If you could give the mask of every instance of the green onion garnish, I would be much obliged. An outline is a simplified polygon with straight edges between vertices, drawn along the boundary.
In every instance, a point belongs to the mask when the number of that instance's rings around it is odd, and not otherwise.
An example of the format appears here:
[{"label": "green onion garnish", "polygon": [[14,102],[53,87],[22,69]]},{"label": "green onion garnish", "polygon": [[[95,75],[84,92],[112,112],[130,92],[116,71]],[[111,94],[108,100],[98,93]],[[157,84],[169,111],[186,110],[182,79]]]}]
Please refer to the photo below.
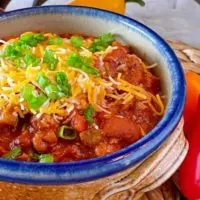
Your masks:
[{"label": "green onion garnish", "polygon": [[58,134],[59,137],[66,140],[72,140],[76,139],[77,135],[76,131],[72,128],[65,125],[64,125],[60,127]]},{"label": "green onion garnish", "polygon": [[50,39],[49,37],[48,44],[51,45],[62,45],[63,43],[63,38],[59,37],[51,37]]},{"label": "green onion garnish", "polygon": [[58,60],[55,55],[55,53],[51,50],[46,50],[44,54],[43,62],[47,64],[49,69],[52,70],[54,70],[56,68],[58,61]]},{"label": "green onion garnish", "polygon": [[57,72],[55,73],[55,77],[56,83],[57,83],[61,93],[64,93],[64,95],[69,97],[70,96],[72,95],[71,86],[68,81],[66,74],[63,72]]},{"label": "green onion garnish", "polygon": [[42,34],[28,33],[30,34],[26,34],[21,36],[19,41],[20,41],[21,44],[25,44],[31,47],[35,47],[38,43],[45,40],[45,38],[43,34]]},{"label": "green onion garnish", "polygon": [[58,85],[61,85],[68,84],[68,80],[66,76],[65,72],[56,72],[55,75],[55,79]]},{"label": "green onion garnish", "polygon": [[59,92],[59,87],[56,85],[51,84],[49,85],[46,87],[45,86],[45,90],[44,88],[45,92],[50,99],[52,100],[56,100],[61,96],[59,94],[60,90]]},{"label": "green onion garnish", "polygon": [[21,154],[22,152],[21,148],[17,147],[16,147],[10,151],[2,156],[4,158],[9,160],[13,160]]},{"label": "green onion garnish", "polygon": [[52,83],[48,77],[42,72],[38,74],[37,78],[37,82],[42,89],[43,89],[45,93],[49,98],[49,99],[53,100],[57,100],[59,98],[64,96],[68,96],[68,97],[72,95],[71,89],[71,85],[69,83],[66,74],[63,72],[56,72],[55,74],[55,78],[56,84],[52,84]]},{"label": "green onion garnish", "polygon": [[45,39],[43,34],[37,34],[29,33],[31,34],[22,35],[19,39],[18,41],[11,43],[8,44],[5,48],[1,56],[4,58],[6,58],[14,62],[14,65],[15,63],[17,67],[36,66],[39,64],[39,59],[32,54],[31,51],[31,47],[37,46],[36,45],[40,42],[45,40]]},{"label": "green onion garnish", "polygon": [[67,59],[67,64],[75,68],[81,68],[81,67],[83,63],[83,57],[79,55],[81,54],[76,53],[72,53]]},{"label": "green onion garnish", "polygon": [[93,106],[91,105],[90,105],[85,109],[84,114],[84,115],[86,119],[89,123],[89,124],[93,124],[94,122],[93,116],[94,116],[95,111]]},{"label": "green onion garnish", "polygon": [[24,56],[24,61],[27,67],[30,67],[28,66],[32,67],[39,66],[37,65],[41,62],[40,61],[37,57],[32,54],[29,53]]},{"label": "green onion garnish", "polygon": [[110,33],[106,33],[101,35],[96,39],[95,39],[93,43],[91,45],[89,49],[92,52],[104,51],[107,47],[113,43],[114,39],[112,34]]},{"label": "green onion garnish", "polygon": [[27,101],[31,109],[36,110],[37,110],[46,102],[47,98],[43,93],[40,93],[38,96],[36,93],[34,86],[30,84],[28,84],[22,88],[21,93],[22,98]]},{"label": "green onion garnish", "polygon": [[33,85],[29,84],[26,85],[26,87],[25,85],[21,91],[21,94],[24,99],[26,100],[30,98],[33,94],[34,89],[35,89]]},{"label": "green onion garnish", "polygon": [[22,44],[19,42],[14,42],[12,43],[7,45],[4,50],[2,55],[1,55],[2,57],[7,58],[10,60],[14,61],[20,58],[28,53],[30,49],[26,44]]},{"label": "green onion garnish", "polygon": [[83,38],[75,36],[73,36],[70,38],[70,42],[74,47],[79,48],[83,45]]},{"label": "green onion garnish", "polygon": [[49,85],[50,83],[50,81],[48,77],[43,73],[45,72],[42,72],[38,74],[37,78],[37,82],[42,89],[43,89]]},{"label": "green onion garnish", "polygon": [[50,154],[41,154],[39,157],[39,162],[42,163],[53,163],[54,161],[54,159],[52,155]]},{"label": "green onion garnish", "polygon": [[85,72],[89,74],[98,76],[100,75],[99,71],[91,66],[92,64],[91,59],[90,59],[86,57],[84,57],[77,53],[73,53],[68,57],[67,61],[67,65],[72,66],[70,67],[78,68]]},{"label": "green onion garnish", "polygon": [[41,163],[53,163],[54,161],[54,159],[52,155],[50,154],[40,154],[32,152],[31,151],[29,155],[31,158],[32,159],[36,161],[39,161]]},{"label": "green onion garnish", "polygon": [[32,109],[34,110],[38,110],[47,100],[46,94],[45,96],[42,92],[41,94],[37,96],[33,96],[28,100],[27,101]]}]

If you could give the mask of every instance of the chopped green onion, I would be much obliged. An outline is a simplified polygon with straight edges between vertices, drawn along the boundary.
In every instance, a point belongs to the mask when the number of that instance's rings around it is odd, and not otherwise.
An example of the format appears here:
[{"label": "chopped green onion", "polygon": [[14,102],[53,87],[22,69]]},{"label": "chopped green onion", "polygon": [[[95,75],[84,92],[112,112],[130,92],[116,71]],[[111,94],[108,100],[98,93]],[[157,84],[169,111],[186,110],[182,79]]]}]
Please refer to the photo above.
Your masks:
[{"label": "chopped green onion", "polygon": [[66,84],[68,84],[68,80],[66,75],[65,72],[56,72],[55,75],[55,79],[57,83],[57,84],[61,85]]},{"label": "chopped green onion", "polygon": [[34,110],[38,110],[47,100],[46,94],[45,96],[42,92],[39,96],[33,96],[28,100],[27,101],[32,109]]},{"label": "chopped green onion", "polygon": [[54,159],[52,155],[50,154],[41,154],[39,157],[39,162],[42,163],[53,163],[54,161]]},{"label": "chopped green onion", "polygon": [[70,43],[75,47],[80,48],[83,44],[83,38],[75,36],[72,36],[70,39]]},{"label": "chopped green onion", "polygon": [[92,67],[86,65],[82,65],[82,68],[81,69],[85,72],[92,75],[99,76],[100,74],[98,70]]},{"label": "chopped green onion", "polygon": [[66,86],[64,85],[62,86],[58,86],[60,90],[59,96],[61,96],[59,97],[65,96],[69,97],[72,96],[71,85]]},{"label": "chopped green onion", "polygon": [[36,161],[39,161],[41,163],[53,163],[54,161],[54,159],[52,155],[50,154],[39,154],[34,152],[30,152],[29,156],[32,157],[30,158]]},{"label": "chopped green onion", "polygon": [[2,57],[6,57],[10,59],[11,60],[13,60],[20,57],[22,55],[20,49],[19,50],[20,45],[17,49],[17,43],[11,43],[13,44],[9,44],[6,46],[2,55]]},{"label": "chopped green onion", "polygon": [[28,53],[30,49],[26,44],[22,44],[19,42],[15,42],[8,44],[5,48],[2,55],[1,56],[13,61],[18,59],[23,56],[27,53]]},{"label": "chopped green onion", "polygon": [[27,67],[32,66],[30,67],[34,67],[37,66],[40,62],[40,60],[35,56],[31,54],[26,54],[24,57],[24,61]]},{"label": "chopped green onion", "polygon": [[59,88],[61,92],[65,94],[65,95],[69,97],[70,96],[72,95],[71,86],[68,81],[66,74],[63,72],[57,72],[56,71],[55,76],[56,84],[57,82]]},{"label": "chopped green onion", "polygon": [[29,46],[34,47],[40,42],[45,40],[45,38],[43,34],[27,33],[29,34],[22,35],[20,38],[20,43],[25,44]]},{"label": "chopped green onion", "polygon": [[13,160],[21,154],[22,152],[21,148],[17,147],[16,147],[10,151],[2,156],[4,158],[9,160]]},{"label": "chopped green onion", "polygon": [[18,68],[26,68],[26,65],[23,59],[22,58],[18,58],[14,60],[15,63]]},{"label": "chopped green onion", "polygon": [[72,128],[65,125],[64,125],[60,127],[58,135],[60,138],[67,140],[72,140],[76,139],[77,135],[76,131]]},{"label": "chopped green onion", "polygon": [[33,89],[35,89],[33,85],[29,84],[28,84],[22,88],[21,93],[22,98],[27,101],[31,109],[36,110],[37,110],[45,103],[47,99],[46,95],[45,95],[42,93],[41,93],[38,95],[34,94],[37,92]]},{"label": "chopped green onion", "polygon": [[50,45],[62,45],[63,43],[63,38],[59,37],[51,37],[53,38],[49,38],[48,43]]},{"label": "chopped green onion", "polygon": [[69,97],[73,95],[72,94],[71,85],[69,84],[67,85],[60,85],[58,86],[60,90],[60,91],[59,95],[60,97],[65,96]]},{"label": "chopped green onion", "polygon": [[48,97],[52,100],[56,100],[61,97],[66,96],[71,96],[71,86],[68,82],[68,80],[65,73],[63,72],[56,72],[55,74],[55,78],[57,85],[51,83],[51,82],[47,76],[42,72],[43,73],[39,73],[37,77],[37,81],[39,85],[45,92]]},{"label": "chopped green onion", "polygon": [[67,63],[68,65],[73,67],[76,68],[81,68],[83,61],[81,56],[77,53],[72,53],[67,59]]},{"label": "chopped green onion", "polygon": [[19,67],[20,67],[24,66],[24,62],[26,66],[37,66],[39,63],[39,59],[33,55],[31,53],[31,48],[29,47],[33,47],[35,46],[41,41],[45,40],[44,36],[41,34],[37,34],[29,33],[31,34],[22,35],[18,41],[8,44],[5,48],[1,56],[15,62],[15,64]]},{"label": "chopped green onion", "polygon": [[21,93],[22,98],[24,98],[26,100],[31,98],[33,94],[34,89],[35,89],[33,85],[29,84],[26,85],[22,88]]},{"label": "chopped green onion", "polygon": [[89,123],[89,124],[93,124],[94,122],[93,116],[95,111],[93,106],[91,105],[90,105],[85,109],[84,114],[84,115],[86,119]]},{"label": "chopped green onion", "polygon": [[94,40],[94,41],[91,45],[89,49],[91,52],[104,51],[107,47],[113,43],[114,39],[112,34],[110,33],[107,33],[100,35],[100,37]]},{"label": "chopped green onion", "polygon": [[55,53],[51,50],[46,50],[44,54],[44,57],[43,62],[47,64],[49,69],[52,70],[54,70],[56,68],[58,61],[58,60],[55,55]]},{"label": "chopped green onion", "polygon": [[86,57],[84,57],[77,53],[73,53],[68,57],[67,61],[67,65],[72,66],[70,67],[78,68],[87,73],[90,74],[98,76],[100,75],[99,71],[91,66],[92,64],[91,59],[90,59]]},{"label": "chopped green onion", "polygon": [[45,86],[45,90],[44,88],[45,92],[50,99],[53,100],[57,100],[60,96],[64,96],[62,95],[63,94],[59,95],[60,90],[59,92],[59,87],[56,85],[51,84],[49,85],[46,87]]},{"label": "chopped green onion", "polygon": [[50,83],[50,81],[46,75],[42,72],[38,74],[37,78],[37,82],[42,89],[43,89],[49,85]]}]

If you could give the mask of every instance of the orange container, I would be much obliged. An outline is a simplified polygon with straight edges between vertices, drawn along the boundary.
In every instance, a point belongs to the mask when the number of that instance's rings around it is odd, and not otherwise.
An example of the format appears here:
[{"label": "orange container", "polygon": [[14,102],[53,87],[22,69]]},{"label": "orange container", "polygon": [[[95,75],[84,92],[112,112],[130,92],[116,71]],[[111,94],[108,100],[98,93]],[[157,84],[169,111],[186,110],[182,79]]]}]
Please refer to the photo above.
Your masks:
[{"label": "orange container", "polygon": [[85,6],[97,8],[103,9],[111,11],[122,14],[126,13],[125,12],[125,0],[108,0],[110,1],[106,0],[75,0],[71,2],[70,5],[74,5]]}]

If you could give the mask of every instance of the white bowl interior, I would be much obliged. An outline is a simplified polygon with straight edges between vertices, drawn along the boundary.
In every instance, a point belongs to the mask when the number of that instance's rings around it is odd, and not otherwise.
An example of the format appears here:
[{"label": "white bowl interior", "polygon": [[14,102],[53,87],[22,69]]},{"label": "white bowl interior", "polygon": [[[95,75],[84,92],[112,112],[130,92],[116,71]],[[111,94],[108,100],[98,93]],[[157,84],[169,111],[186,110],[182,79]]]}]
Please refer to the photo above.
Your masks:
[{"label": "white bowl interior", "polygon": [[162,83],[161,81],[162,86],[169,86],[162,88],[163,92],[167,97],[166,103],[170,102],[171,92],[172,90],[170,82],[171,82],[170,77],[169,70],[167,66],[168,64],[165,59],[148,38],[141,34],[137,31],[137,27],[135,27],[136,31],[132,29],[127,27],[127,25],[119,23],[113,20],[98,18],[90,16],[82,15],[80,16],[73,14],[66,13],[62,14],[57,13],[49,14],[44,14],[16,17],[13,19],[8,20],[6,19],[0,19],[0,38],[4,38],[10,36],[16,36],[26,31],[37,31],[52,32],[60,34],[63,33],[77,33],[96,36],[100,35],[101,33],[110,32],[116,35],[118,39],[133,47],[133,48],[143,59],[147,60],[149,64],[157,63],[159,65],[155,69],[155,73],[161,77]]}]

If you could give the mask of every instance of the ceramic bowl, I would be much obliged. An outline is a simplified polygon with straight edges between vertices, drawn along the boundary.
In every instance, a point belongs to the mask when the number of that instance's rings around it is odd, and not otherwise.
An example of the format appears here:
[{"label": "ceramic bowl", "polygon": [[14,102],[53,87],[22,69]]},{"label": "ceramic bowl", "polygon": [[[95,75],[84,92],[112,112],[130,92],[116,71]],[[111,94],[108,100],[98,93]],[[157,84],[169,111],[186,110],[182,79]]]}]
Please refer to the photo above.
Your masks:
[{"label": "ceramic bowl", "polygon": [[[58,185],[67,184],[64,190],[71,195],[72,191],[78,194],[68,199],[86,199],[99,198],[111,196],[118,192],[134,189],[134,195],[139,191],[148,190],[160,184],[170,176],[178,167],[186,154],[187,148],[187,143],[182,133],[182,128],[183,122],[180,120],[182,115],[185,98],[185,84],[184,75],[180,64],[173,51],[161,37],[149,28],[133,19],[106,11],[84,7],[58,6],[50,6],[48,7],[41,7],[24,9],[0,14],[0,39],[9,36],[14,36],[26,31],[43,31],[59,33],[64,33],[69,32],[97,36],[102,33],[109,32],[113,33],[118,39],[132,46],[136,51],[138,55],[142,57],[150,63],[158,63],[155,73],[161,77],[162,83],[162,90],[166,97],[166,109],[165,114],[155,128],[144,137],[135,143],[115,153],[100,158],[68,163],[43,164],[11,161],[0,159],[0,180],[10,182],[46,185]],[[142,182],[150,185],[147,187],[142,187]],[[148,181],[148,175],[153,175],[150,179],[151,185]],[[17,185],[20,187],[27,187],[24,185]],[[85,198],[84,191],[87,191]],[[45,199],[48,199],[46,195]]]}]

